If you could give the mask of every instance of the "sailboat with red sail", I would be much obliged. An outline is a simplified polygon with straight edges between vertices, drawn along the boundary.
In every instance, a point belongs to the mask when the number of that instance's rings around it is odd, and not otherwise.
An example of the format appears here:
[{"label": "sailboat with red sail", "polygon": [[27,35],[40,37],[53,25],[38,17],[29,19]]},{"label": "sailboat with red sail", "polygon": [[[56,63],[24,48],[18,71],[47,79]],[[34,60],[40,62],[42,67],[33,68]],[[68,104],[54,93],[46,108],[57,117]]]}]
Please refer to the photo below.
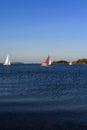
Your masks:
[{"label": "sailboat with red sail", "polygon": [[51,59],[49,55],[41,65],[43,66],[47,66],[51,65]]}]

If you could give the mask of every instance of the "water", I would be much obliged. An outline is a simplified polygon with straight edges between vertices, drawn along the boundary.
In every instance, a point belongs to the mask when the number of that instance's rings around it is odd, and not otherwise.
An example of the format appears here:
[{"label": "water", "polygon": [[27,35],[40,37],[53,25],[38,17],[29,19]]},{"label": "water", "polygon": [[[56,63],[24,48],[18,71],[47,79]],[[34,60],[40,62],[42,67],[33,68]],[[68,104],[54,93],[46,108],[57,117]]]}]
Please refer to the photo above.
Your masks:
[{"label": "water", "polygon": [[41,65],[37,64],[26,64],[22,65],[18,65],[4,66],[0,65],[0,128],[5,128],[34,129],[47,129],[55,130],[53,129],[62,130],[86,130],[87,128],[87,65],[71,65],[73,66],[65,65],[53,65],[49,67],[42,67]]}]

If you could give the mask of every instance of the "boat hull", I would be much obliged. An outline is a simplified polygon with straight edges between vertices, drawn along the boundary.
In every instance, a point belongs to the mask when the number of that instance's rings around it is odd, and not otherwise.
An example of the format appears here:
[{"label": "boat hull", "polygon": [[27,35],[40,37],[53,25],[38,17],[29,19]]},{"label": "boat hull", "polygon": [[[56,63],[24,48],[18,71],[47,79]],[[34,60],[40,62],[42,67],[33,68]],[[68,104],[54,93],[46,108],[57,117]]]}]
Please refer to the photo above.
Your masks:
[{"label": "boat hull", "polygon": [[44,63],[42,63],[41,66],[48,66],[48,64]]}]

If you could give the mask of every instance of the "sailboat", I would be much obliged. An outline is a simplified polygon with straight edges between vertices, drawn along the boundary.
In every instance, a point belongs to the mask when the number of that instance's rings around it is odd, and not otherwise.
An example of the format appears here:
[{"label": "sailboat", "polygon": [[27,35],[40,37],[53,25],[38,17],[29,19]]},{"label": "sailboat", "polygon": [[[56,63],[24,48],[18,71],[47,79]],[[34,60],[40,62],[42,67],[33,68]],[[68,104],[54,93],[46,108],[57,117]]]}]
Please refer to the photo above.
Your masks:
[{"label": "sailboat", "polygon": [[10,61],[9,56],[7,56],[5,61],[4,64],[5,65],[11,65]]},{"label": "sailboat", "polygon": [[69,62],[69,65],[72,65],[72,62]]},{"label": "sailboat", "polygon": [[51,65],[51,59],[49,55],[41,65],[43,66],[47,66]]}]

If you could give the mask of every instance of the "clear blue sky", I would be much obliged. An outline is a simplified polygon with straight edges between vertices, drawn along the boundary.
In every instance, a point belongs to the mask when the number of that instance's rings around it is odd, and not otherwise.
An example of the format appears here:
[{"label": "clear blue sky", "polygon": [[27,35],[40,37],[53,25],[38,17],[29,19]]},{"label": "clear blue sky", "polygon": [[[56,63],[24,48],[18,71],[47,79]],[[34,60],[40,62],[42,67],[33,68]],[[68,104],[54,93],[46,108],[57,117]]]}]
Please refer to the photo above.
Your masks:
[{"label": "clear blue sky", "polygon": [[32,62],[42,62],[47,55],[51,55],[53,61],[62,59],[67,60],[75,60],[79,58],[87,58],[87,0],[0,0],[0,62],[4,61],[7,54],[11,55],[10,56],[11,61],[20,61],[29,63]]}]

